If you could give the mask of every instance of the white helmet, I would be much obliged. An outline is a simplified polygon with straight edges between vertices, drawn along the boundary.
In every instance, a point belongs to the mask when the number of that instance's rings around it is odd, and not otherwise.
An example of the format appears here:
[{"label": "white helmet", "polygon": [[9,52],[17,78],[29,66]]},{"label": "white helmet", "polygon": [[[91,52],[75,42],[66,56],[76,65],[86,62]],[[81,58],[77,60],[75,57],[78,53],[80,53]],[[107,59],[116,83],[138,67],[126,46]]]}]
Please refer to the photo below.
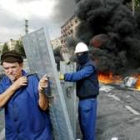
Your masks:
[{"label": "white helmet", "polygon": [[89,50],[86,44],[82,42],[81,42],[77,44],[75,48],[75,52],[73,53],[78,53],[85,52],[89,51]]}]

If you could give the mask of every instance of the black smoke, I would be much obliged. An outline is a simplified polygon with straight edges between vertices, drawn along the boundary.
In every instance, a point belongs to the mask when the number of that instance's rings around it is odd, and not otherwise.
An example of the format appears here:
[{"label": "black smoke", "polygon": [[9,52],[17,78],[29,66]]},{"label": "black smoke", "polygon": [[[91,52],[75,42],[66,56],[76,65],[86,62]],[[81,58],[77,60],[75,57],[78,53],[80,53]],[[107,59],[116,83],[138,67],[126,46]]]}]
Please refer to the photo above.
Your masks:
[{"label": "black smoke", "polygon": [[61,49],[62,48],[58,47],[54,49],[53,52],[56,64],[57,64],[57,70],[60,70],[60,61],[63,61],[63,58],[61,54]]},{"label": "black smoke", "polygon": [[[128,7],[130,0],[76,0],[77,4],[76,15],[79,19],[81,22],[77,30],[77,34],[76,34],[78,39],[83,41],[88,44],[91,48],[91,50],[90,54],[92,58],[92,59],[96,60],[98,68],[99,71],[104,72],[112,72],[115,74],[128,75],[140,72],[140,14],[136,11],[135,15],[133,15],[131,9]],[[105,39],[105,41],[101,41],[103,36],[101,35],[104,35]]]}]

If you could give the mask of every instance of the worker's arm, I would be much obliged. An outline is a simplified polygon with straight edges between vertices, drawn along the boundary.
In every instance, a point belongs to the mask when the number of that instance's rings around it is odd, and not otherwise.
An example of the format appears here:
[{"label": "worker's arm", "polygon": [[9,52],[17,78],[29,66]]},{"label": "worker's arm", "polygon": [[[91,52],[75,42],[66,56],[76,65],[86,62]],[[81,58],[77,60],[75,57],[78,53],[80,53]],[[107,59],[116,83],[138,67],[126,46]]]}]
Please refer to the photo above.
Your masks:
[{"label": "worker's arm", "polygon": [[66,81],[70,81],[75,82],[79,80],[83,79],[91,75],[95,70],[96,69],[92,66],[88,66],[76,72],[70,73],[65,73],[64,76],[64,80]]},{"label": "worker's arm", "polygon": [[23,86],[26,86],[27,84],[27,78],[25,77],[21,77],[15,81],[9,88],[2,93],[0,95],[0,108],[4,107],[7,102],[12,96],[15,92],[16,90]]},{"label": "worker's arm", "polygon": [[47,97],[46,96],[44,90],[45,92],[45,90],[48,86],[49,82],[47,77],[45,76],[47,75],[44,75],[39,82],[38,86],[39,94],[39,101],[38,99],[39,106],[41,109],[45,111],[48,107],[49,106],[49,102]]}]

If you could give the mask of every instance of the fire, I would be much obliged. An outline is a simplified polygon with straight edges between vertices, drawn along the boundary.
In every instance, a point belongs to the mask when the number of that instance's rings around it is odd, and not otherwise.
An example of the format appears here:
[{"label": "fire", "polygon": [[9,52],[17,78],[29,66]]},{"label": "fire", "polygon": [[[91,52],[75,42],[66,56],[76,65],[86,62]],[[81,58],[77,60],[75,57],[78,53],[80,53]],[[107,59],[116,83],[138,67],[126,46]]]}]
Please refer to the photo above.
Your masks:
[{"label": "fire", "polygon": [[140,74],[138,77],[138,80],[136,81],[135,88],[139,90],[140,90]]},{"label": "fire", "polygon": [[99,73],[98,76],[99,82],[106,84],[115,83],[121,82],[122,80],[123,79],[119,76],[117,76],[112,73]]}]

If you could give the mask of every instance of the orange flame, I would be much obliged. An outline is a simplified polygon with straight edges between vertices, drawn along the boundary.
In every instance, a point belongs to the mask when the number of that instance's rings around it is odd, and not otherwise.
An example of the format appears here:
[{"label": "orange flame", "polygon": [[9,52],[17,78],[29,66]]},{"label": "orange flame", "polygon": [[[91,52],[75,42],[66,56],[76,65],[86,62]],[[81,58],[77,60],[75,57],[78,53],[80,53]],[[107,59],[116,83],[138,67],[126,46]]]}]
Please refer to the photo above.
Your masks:
[{"label": "orange flame", "polygon": [[139,90],[140,90],[140,76],[139,74],[138,79],[135,84],[135,88]]},{"label": "orange flame", "polygon": [[114,83],[118,83],[122,81],[122,78],[119,76],[117,76],[112,73],[99,73],[98,76],[99,82],[106,84]]}]

